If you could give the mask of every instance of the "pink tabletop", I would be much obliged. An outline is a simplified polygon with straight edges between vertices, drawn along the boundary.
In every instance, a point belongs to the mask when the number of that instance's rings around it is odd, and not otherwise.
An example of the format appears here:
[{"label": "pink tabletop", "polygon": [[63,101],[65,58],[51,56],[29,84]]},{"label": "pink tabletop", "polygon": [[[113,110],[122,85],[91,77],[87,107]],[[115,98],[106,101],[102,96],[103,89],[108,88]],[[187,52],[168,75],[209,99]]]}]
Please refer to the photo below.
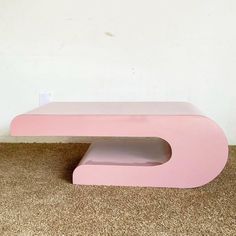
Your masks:
[{"label": "pink tabletop", "polygon": [[45,115],[197,115],[201,114],[199,110],[195,107],[188,103],[182,102],[53,102],[48,104],[41,107],[34,109],[26,114]]}]

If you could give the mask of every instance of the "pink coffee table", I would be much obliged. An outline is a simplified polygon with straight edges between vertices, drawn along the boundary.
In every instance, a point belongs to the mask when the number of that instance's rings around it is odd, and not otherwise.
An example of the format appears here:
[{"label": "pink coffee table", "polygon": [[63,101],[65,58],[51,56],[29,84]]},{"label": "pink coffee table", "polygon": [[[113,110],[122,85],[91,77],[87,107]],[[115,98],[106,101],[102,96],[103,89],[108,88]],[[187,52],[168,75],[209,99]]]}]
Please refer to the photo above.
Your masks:
[{"label": "pink coffee table", "polygon": [[111,140],[93,143],[76,168],[73,173],[73,184],[98,185],[137,186],[164,187],[189,188],[201,186],[213,180],[222,170],[227,162],[228,152],[228,145],[224,133],[213,121],[200,113],[198,109],[189,103],[177,102],[72,102],[53,102],[29,112],[15,117],[11,125],[11,135],[16,136],[79,136],[102,137],[126,137],[118,141]]}]

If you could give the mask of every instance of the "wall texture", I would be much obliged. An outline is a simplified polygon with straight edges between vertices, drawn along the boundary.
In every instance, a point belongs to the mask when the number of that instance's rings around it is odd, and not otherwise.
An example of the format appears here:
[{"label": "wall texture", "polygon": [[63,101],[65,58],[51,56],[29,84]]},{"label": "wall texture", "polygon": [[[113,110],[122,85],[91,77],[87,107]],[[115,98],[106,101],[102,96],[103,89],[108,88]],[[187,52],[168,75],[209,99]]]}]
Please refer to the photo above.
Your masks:
[{"label": "wall texture", "polygon": [[236,1],[232,0],[167,0],[163,1],[157,0],[86,0],[39,0],[0,0],[0,136],[8,136],[10,120],[16,115],[38,106],[38,93],[43,90],[52,91],[54,95],[54,100],[61,101],[187,101],[194,103],[207,115],[213,118],[226,132],[230,144],[236,144]]}]

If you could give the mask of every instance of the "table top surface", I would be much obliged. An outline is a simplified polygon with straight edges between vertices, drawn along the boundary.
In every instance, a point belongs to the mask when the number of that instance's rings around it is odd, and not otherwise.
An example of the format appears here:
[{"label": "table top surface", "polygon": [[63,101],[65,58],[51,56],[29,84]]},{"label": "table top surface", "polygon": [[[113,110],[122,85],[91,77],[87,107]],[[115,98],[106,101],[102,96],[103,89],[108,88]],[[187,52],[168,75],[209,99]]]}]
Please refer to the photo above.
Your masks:
[{"label": "table top surface", "polygon": [[26,113],[26,115],[201,115],[201,112],[194,106],[190,103],[184,102],[51,102]]}]

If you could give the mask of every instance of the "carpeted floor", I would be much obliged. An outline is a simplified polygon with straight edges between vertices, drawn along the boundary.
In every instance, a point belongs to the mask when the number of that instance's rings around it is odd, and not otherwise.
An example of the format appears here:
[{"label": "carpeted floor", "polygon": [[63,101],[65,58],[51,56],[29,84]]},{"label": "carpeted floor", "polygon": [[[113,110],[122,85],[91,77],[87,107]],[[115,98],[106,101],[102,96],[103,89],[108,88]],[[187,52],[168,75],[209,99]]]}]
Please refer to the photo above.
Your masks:
[{"label": "carpeted floor", "polygon": [[194,189],[174,189],[152,188],[116,187],[88,186],[75,186],[71,184],[71,177],[72,171],[87,148],[88,144],[1,144],[0,145],[0,236],[24,235],[110,235],[236,235],[236,147],[230,147],[229,160],[226,167],[220,176],[206,186]]}]

